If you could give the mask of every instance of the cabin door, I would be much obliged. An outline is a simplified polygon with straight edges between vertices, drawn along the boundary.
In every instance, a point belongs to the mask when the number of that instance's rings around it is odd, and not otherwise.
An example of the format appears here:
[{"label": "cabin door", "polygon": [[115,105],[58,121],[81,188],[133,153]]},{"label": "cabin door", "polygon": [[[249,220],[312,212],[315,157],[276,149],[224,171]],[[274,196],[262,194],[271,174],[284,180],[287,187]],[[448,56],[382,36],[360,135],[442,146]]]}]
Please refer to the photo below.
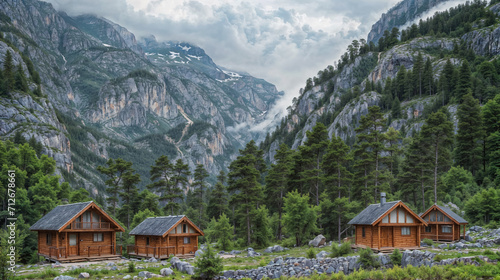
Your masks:
[{"label": "cabin door", "polygon": [[79,242],[78,238],[78,234],[74,233],[70,233],[72,234],[69,234],[69,250],[68,255],[73,256],[78,255],[78,242]]},{"label": "cabin door", "polygon": [[391,247],[393,246],[392,237],[393,239],[392,232],[392,227],[381,227],[381,247]]}]

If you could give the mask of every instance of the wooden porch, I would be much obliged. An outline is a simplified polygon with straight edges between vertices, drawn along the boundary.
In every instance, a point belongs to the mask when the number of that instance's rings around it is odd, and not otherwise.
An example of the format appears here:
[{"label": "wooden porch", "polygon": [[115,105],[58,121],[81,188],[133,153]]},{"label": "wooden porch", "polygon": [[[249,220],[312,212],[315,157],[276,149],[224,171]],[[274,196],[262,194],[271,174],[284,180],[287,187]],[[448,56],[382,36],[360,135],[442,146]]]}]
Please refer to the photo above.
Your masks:
[{"label": "wooden porch", "polygon": [[77,255],[73,255],[69,254],[69,250],[65,247],[57,247],[53,246],[49,247],[49,254],[40,253],[37,254],[44,257],[50,261],[69,262],[75,262],[103,260],[113,259],[120,258],[122,254],[122,245],[97,245],[95,246],[87,246],[84,254]]},{"label": "wooden porch", "polygon": [[[145,246],[127,245],[127,255],[140,258],[149,258],[153,257],[160,260],[164,259],[168,259],[172,255],[181,258],[191,258],[195,255],[189,252],[187,247],[166,246],[162,247]],[[195,246],[195,251],[197,250],[197,246]]]}]

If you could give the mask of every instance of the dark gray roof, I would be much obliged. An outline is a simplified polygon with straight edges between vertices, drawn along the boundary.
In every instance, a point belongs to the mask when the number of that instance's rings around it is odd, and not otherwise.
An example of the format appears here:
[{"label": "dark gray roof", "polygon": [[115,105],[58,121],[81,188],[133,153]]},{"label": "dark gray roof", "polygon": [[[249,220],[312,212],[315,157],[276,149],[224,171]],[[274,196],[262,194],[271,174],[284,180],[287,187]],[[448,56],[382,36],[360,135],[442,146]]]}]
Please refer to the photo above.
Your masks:
[{"label": "dark gray roof", "polygon": [[443,206],[436,205],[436,206],[451,217],[459,223],[469,223],[466,220],[451,210],[450,208]]},{"label": "dark gray roof", "polygon": [[85,202],[71,204],[61,205],[58,206],[44,216],[34,224],[30,228],[30,230],[59,230],[69,221],[81,212],[87,206],[93,202],[91,201]]},{"label": "dark gray roof", "polygon": [[372,204],[367,207],[360,213],[349,222],[348,224],[353,224],[370,225],[384,215],[390,209],[400,201],[394,201],[392,202],[385,202],[382,206],[380,203],[374,204]]},{"label": "dark gray roof", "polygon": [[185,216],[183,215],[179,215],[175,216],[151,217],[146,219],[132,230],[129,234],[132,235],[143,235],[162,236],[166,233],[178,222]]}]

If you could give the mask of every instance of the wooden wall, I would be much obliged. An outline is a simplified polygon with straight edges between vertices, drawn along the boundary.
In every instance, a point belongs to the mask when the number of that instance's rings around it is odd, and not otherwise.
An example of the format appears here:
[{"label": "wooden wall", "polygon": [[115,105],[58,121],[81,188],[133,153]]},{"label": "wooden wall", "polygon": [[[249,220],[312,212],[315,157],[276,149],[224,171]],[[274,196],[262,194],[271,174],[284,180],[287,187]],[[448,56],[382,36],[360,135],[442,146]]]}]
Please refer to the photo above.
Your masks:
[{"label": "wooden wall", "polygon": [[[410,247],[419,246],[418,239],[418,226],[410,226],[410,235],[402,235],[402,231],[400,226],[395,226],[393,227],[380,227],[380,247]],[[357,245],[364,245],[373,248],[378,248],[379,244],[378,235],[379,230],[377,226],[365,226],[365,238],[362,237],[362,225],[356,225],[356,241],[355,241]]]},{"label": "wooden wall", "polygon": [[394,227],[394,247],[408,247],[419,246],[417,239],[418,237],[418,227],[416,226],[410,226],[410,235],[402,235],[402,227]]},{"label": "wooden wall", "polygon": [[[139,247],[135,249],[141,254],[146,254],[147,239],[149,236],[149,247],[160,247],[164,248],[168,246],[173,246],[176,248],[171,248],[173,254],[188,254],[193,253],[197,250],[198,246],[198,235],[190,233],[183,235],[183,234],[172,236],[167,235],[166,239],[158,236],[153,236],[135,235],[135,245]],[[190,244],[184,244],[184,237],[190,237]],[[153,248],[148,248],[148,253],[153,254]],[[168,238],[168,243],[166,242]]]},{"label": "wooden wall", "polygon": [[[372,247],[372,226],[368,226],[356,225],[355,228],[356,233],[356,237],[355,241],[357,245],[363,245],[367,246]],[[363,226],[365,229],[365,236],[363,239],[362,234],[362,230]]]}]

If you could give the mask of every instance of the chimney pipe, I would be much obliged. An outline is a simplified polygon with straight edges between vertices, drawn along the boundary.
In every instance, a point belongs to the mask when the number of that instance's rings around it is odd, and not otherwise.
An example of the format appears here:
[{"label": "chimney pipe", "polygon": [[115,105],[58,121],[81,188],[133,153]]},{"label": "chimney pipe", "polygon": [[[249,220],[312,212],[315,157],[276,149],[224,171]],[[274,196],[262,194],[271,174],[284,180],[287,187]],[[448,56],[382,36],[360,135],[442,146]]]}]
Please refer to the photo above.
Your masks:
[{"label": "chimney pipe", "polygon": [[381,192],[381,194],[380,205],[384,205],[386,201],[386,194],[385,192]]}]

